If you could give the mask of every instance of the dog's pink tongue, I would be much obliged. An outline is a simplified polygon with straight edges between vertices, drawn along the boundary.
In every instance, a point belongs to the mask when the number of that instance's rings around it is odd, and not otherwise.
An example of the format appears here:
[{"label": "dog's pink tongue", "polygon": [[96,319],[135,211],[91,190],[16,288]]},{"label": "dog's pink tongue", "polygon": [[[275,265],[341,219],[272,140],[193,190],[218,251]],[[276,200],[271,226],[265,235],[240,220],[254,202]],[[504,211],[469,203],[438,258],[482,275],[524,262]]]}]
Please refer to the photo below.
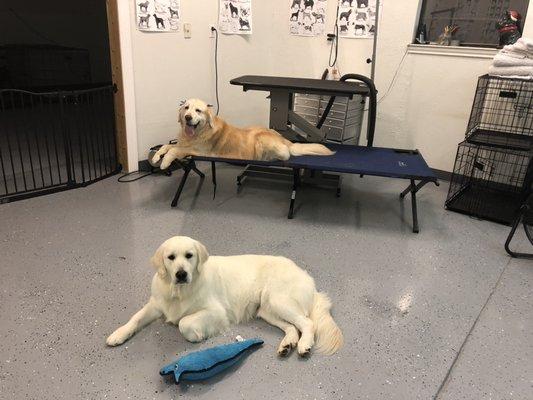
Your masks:
[{"label": "dog's pink tongue", "polygon": [[185,128],[185,134],[190,137],[192,137],[193,136],[195,132],[193,127],[186,125]]}]

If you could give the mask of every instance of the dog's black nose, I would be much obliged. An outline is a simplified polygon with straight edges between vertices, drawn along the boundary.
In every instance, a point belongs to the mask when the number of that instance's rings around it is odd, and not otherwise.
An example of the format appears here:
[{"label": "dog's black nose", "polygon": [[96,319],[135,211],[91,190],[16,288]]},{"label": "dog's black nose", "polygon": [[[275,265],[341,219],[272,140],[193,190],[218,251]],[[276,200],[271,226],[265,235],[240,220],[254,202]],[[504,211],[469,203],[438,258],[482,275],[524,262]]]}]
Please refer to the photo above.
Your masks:
[{"label": "dog's black nose", "polygon": [[182,283],[187,282],[187,276],[188,276],[187,272],[183,270],[179,270],[176,274],[176,278],[178,283]]},{"label": "dog's black nose", "polygon": [[185,118],[187,122],[191,121],[192,120],[192,116],[190,115],[185,115]]}]

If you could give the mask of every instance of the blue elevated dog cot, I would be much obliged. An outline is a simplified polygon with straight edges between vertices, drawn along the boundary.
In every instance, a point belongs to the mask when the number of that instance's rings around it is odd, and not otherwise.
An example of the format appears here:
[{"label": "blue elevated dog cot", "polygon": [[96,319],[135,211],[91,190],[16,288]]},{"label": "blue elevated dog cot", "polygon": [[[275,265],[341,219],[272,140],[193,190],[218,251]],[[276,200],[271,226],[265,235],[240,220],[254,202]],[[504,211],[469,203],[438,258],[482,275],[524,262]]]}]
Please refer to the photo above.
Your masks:
[{"label": "blue elevated dog cot", "polygon": [[[216,163],[222,162],[246,166],[245,171],[236,178],[239,186],[247,176],[260,176],[291,175],[293,184],[290,199],[288,218],[294,218],[294,207],[298,188],[302,183],[303,172],[312,176],[316,173],[326,178],[337,178],[337,195],[340,195],[340,187],[341,181],[338,175],[328,175],[323,173],[367,175],[408,180],[410,185],[399,195],[402,200],[409,192],[411,195],[413,232],[419,233],[416,193],[425,185],[431,182],[438,185],[437,177],[427,164],[419,151],[373,147],[377,103],[375,86],[369,78],[354,74],[347,74],[339,81],[327,81],[316,79],[287,78],[252,76],[246,76],[234,79],[230,83],[243,86],[244,90],[259,90],[270,91],[271,111],[270,126],[292,140],[304,140],[291,127],[295,125],[315,141],[320,141],[320,129],[336,97],[341,96],[350,98],[355,95],[369,96],[369,120],[367,130],[367,146],[358,146],[324,143],[327,147],[336,152],[333,156],[294,156],[286,161],[265,161],[232,159],[219,157],[195,156],[180,161],[184,173],[171,205],[176,207],[185,184],[191,171],[197,173],[202,179],[206,176],[197,168],[196,162],[211,162],[213,183],[216,188]],[[301,118],[292,111],[292,100],[294,93],[305,93],[331,96],[322,116],[316,127]],[[353,79],[364,83],[347,82]]]}]

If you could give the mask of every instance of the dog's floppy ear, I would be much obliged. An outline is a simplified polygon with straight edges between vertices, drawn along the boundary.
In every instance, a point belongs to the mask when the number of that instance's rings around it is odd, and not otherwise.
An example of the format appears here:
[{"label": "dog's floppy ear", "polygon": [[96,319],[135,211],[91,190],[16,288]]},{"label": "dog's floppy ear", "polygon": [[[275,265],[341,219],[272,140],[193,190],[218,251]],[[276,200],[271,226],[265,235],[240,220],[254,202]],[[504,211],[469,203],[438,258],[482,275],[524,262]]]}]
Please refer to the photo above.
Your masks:
[{"label": "dog's floppy ear", "polygon": [[214,129],[214,118],[215,118],[213,114],[212,108],[213,107],[208,105],[206,111],[206,118],[207,122],[211,129]]},{"label": "dog's floppy ear", "polygon": [[163,252],[161,247],[159,247],[151,258],[150,261],[153,267],[154,267],[161,278],[165,278],[167,274],[167,272],[164,263],[163,256]]},{"label": "dog's floppy ear", "polygon": [[196,240],[195,245],[197,253],[198,261],[197,267],[198,271],[200,271],[203,265],[207,260],[209,256],[208,252],[205,246],[201,243],[197,241]]}]

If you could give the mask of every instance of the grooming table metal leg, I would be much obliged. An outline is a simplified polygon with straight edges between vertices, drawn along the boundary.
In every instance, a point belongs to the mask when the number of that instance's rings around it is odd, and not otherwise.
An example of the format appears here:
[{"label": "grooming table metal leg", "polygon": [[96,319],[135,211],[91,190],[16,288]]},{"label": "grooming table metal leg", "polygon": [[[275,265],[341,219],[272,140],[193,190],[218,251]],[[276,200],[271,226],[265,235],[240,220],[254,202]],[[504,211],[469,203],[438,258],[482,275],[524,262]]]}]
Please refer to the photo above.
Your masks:
[{"label": "grooming table metal leg", "polygon": [[291,194],[290,206],[289,208],[288,219],[293,219],[294,215],[294,209],[296,194],[299,183],[300,169],[294,169],[293,172],[293,186]]}]

